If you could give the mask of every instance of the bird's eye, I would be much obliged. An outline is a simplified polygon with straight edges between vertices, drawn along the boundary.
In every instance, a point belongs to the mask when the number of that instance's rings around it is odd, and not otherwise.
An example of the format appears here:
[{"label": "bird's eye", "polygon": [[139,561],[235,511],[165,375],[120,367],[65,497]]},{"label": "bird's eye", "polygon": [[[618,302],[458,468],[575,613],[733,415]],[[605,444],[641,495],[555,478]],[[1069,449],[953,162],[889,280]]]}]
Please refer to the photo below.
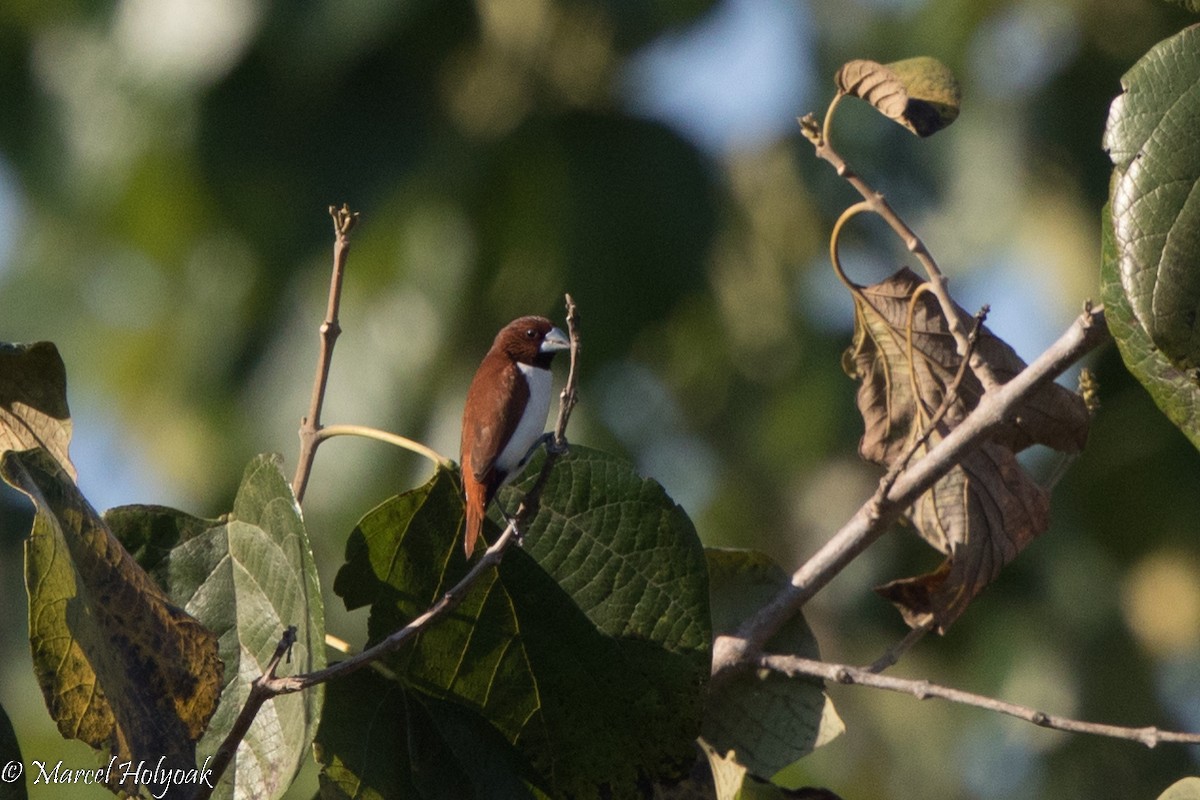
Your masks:
[{"label": "bird's eye", "polygon": [[530,328],[525,330],[525,334],[527,338],[532,339],[536,338],[537,333],[535,329]]}]

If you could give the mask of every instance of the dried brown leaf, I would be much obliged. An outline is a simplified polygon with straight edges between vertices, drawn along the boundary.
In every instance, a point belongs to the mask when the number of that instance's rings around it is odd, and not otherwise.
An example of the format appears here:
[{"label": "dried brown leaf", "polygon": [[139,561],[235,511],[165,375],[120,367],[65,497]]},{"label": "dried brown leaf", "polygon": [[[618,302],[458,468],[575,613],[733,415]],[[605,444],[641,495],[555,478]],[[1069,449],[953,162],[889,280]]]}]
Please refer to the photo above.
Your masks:
[{"label": "dried brown leaf", "polygon": [[953,73],[942,63],[930,57],[917,57],[886,64],[865,60],[853,60],[843,65],[835,75],[835,85],[844,93],[864,100],[885,116],[922,137],[927,137],[950,125],[958,116],[961,104],[961,91]]},{"label": "dried brown leaf", "polygon": [[[961,361],[937,299],[930,293],[917,291],[924,282],[908,268],[903,268],[880,283],[855,289],[856,321],[854,343],[844,358],[847,374],[861,381],[857,399],[866,427],[859,451],[866,459],[889,467],[919,434],[942,402],[946,388],[951,384]],[[1018,452],[1033,444],[1041,444],[1066,453],[1080,452],[1086,442],[1090,416],[1080,396],[1054,383],[1042,387],[1017,409],[1013,419],[993,435],[993,440]],[[988,362],[996,376],[1004,383],[1025,368],[1025,364],[1011,347],[984,326],[980,331],[975,351]],[[943,423],[943,432],[951,430],[975,408],[984,390],[977,378],[967,371]],[[908,347],[910,304],[911,308],[912,359]]]},{"label": "dried brown leaf", "polygon": [[[935,573],[882,586],[879,591],[898,605],[908,622],[915,626],[932,618],[941,631],[953,622],[980,591],[1048,525],[1048,495],[1019,467],[1014,454],[1034,443],[1070,453],[1080,451],[1086,442],[1090,416],[1081,397],[1060,386],[1049,383],[1017,408],[1015,415],[917,501],[905,516],[923,538],[948,558]],[[930,425],[954,381],[961,362],[938,301],[906,267],[877,285],[855,288],[856,324],[854,343],[844,358],[847,372],[861,381],[857,399],[866,426],[859,450],[864,458],[889,467],[910,450]],[[965,419],[983,396],[983,386],[968,369],[949,401],[944,415],[912,457],[919,458]],[[975,347],[1003,383],[1026,367],[1008,344],[982,326]]]},{"label": "dried brown leaf", "polygon": [[894,581],[876,590],[897,605],[908,624],[914,628],[932,621],[941,632],[957,619],[970,603],[1022,550],[1048,526],[1049,495],[1021,468],[1011,450],[989,441],[971,453],[918,500],[909,512],[909,520],[925,540],[948,557],[933,573]]}]

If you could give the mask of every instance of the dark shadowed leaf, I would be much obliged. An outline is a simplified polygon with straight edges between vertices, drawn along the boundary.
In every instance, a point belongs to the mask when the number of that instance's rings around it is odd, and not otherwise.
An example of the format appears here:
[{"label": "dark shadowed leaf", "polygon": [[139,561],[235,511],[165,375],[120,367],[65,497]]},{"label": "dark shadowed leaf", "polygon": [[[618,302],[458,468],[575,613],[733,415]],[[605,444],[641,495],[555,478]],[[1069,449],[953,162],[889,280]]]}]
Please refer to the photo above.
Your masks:
[{"label": "dark shadowed leaf", "polygon": [[[983,588],[1048,524],[1048,497],[1016,463],[1015,452],[1037,443],[1068,453],[1080,451],[1085,443],[1091,418],[1081,397],[1055,384],[1046,384],[1018,407],[1011,421],[994,432],[988,442],[969,455],[911,507],[906,515],[921,536],[948,559],[932,574],[883,586],[880,592],[898,604],[912,626],[932,619],[940,631],[952,623]],[[844,358],[848,373],[859,379],[858,405],[867,427],[859,449],[866,459],[890,467],[930,425],[962,363],[937,300],[907,267],[877,285],[853,288],[857,322],[854,343]],[[972,412],[983,393],[982,385],[968,369],[945,414],[913,458],[923,455]],[[1004,383],[1026,366],[1008,345],[983,326],[975,349]]]},{"label": "dark shadowed leaf", "polygon": [[[221,520],[205,520],[171,509],[149,506],[127,506],[109,510],[104,519],[174,601],[220,636],[220,656],[226,667],[220,706],[198,748],[201,755],[211,754],[227,734],[248,693],[250,681],[260,675],[289,624],[297,627],[297,640],[279,672],[306,672],[324,667],[324,613],[316,568],[304,523],[277,455],[259,455],[247,466],[231,513]],[[321,713],[323,686],[278,697],[267,702],[240,747],[234,763],[218,785],[215,797],[233,797],[235,782],[238,795],[271,798],[283,795],[308,753]]]},{"label": "dark shadowed leaf", "polygon": [[961,103],[961,91],[953,73],[942,63],[930,57],[917,57],[886,64],[865,60],[853,60],[843,65],[834,77],[838,91],[863,99],[884,115],[921,137],[927,137],[950,125],[958,116]]},{"label": "dark shadowed leaf", "polygon": [[1200,99],[1196,98],[1200,77],[1200,27],[1191,27],[1153,47],[1122,79],[1123,91],[1111,105],[1104,143],[1115,166],[1110,200],[1120,284],[1133,315],[1151,341],[1172,364],[1196,377],[1200,367],[1200,143]]},{"label": "dark shadowed leaf", "polygon": [[[531,762],[552,796],[632,796],[640,782],[676,773],[694,758],[691,744],[698,732],[701,692],[708,675],[710,640],[707,577],[702,550],[689,520],[656,483],[637,476],[623,460],[575,446],[551,471],[538,514],[528,527],[524,549],[510,548],[498,571],[483,577],[451,616],[428,629],[390,663],[408,684],[434,697],[454,700],[481,714]],[[371,603],[370,636],[375,642],[414,617],[466,572],[459,539],[463,507],[454,473],[439,471],[426,485],[391,500],[364,517],[347,544],[347,560],[334,585],[350,609]],[[541,463],[537,457],[522,481],[500,493],[502,507],[513,509]]]},{"label": "dark shadowed leaf", "polygon": [[31,344],[0,344],[0,453],[9,450],[28,450],[41,447],[51,454],[64,468],[73,481],[78,477],[68,453],[72,425],[67,402],[65,367],[54,344],[45,341]]},{"label": "dark shadowed leaf", "polygon": [[[702,735],[718,752],[725,753],[756,775],[768,778],[844,732],[844,726],[819,680],[792,678],[772,672],[747,672],[726,681],[707,699]],[[788,576],[767,555],[752,551],[709,548],[705,551],[708,563],[714,635],[732,632],[738,624],[771,599],[788,581]],[[801,616],[797,615],[766,643],[764,650],[819,659],[817,642]]]},{"label": "dark shadowed leaf", "polygon": [[1145,387],[1161,410],[1191,441],[1196,447],[1200,449],[1200,382],[1196,381],[1194,372],[1182,370],[1171,362],[1153,343],[1133,312],[1126,294],[1120,282],[1118,260],[1114,241],[1111,215],[1107,206],[1102,213],[1101,298],[1104,303],[1107,323],[1127,368]]},{"label": "dark shadowed leaf", "polygon": [[222,672],[216,635],[171,602],[115,538],[56,459],[41,449],[4,454],[0,467],[5,481],[29,496],[37,511],[26,549],[26,583],[29,594],[30,638],[35,672],[51,714],[64,737],[75,738],[119,759],[157,763],[161,755],[165,768],[191,769],[195,764],[196,745],[217,705]]},{"label": "dark shadowed leaf", "polygon": [[[1,705],[0,707],[0,770],[9,769],[11,764],[23,764],[18,741],[10,720]],[[21,774],[14,779],[11,771],[5,771],[1,777],[0,784],[0,800],[27,800],[27,792],[25,775]]]},{"label": "dark shadowed leaf", "polygon": [[390,798],[426,799],[471,797],[521,800],[546,797],[523,781],[532,774],[520,753],[480,716],[460,705],[405,688],[400,681],[367,668],[330,684],[326,696],[326,710],[313,748],[320,767],[321,797],[327,800],[386,800]]}]

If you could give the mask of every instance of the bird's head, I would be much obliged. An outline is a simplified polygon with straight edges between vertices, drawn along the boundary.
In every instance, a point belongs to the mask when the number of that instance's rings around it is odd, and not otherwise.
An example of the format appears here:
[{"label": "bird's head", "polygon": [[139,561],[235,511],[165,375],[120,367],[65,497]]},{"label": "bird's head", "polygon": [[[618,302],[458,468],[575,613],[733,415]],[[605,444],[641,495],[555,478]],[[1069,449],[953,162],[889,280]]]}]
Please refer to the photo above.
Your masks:
[{"label": "bird's head", "polygon": [[525,316],[512,321],[499,332],[493,344],[493,350],[500,350],[516,362],[544,368],[548,368],[555,353],[570,348],[570,343],[567,336],[548,319],[537,316]]}]

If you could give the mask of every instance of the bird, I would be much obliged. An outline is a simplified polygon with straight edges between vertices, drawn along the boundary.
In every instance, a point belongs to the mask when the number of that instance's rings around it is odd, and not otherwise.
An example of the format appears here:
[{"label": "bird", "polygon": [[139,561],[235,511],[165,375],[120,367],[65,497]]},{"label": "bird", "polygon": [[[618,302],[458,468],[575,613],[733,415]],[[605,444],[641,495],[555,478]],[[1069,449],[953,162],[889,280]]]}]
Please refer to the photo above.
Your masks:
[{"label": "bird", "polygon": [[543,435],[552,394],[550,365],[555,354],[570,347],[569,338],[548,319],[538,316],[524,316],[512,321],[500,330],[478,368],[468,390],[463,415],[460,460],[465,501],[465,553],[469,560],[481,532],[486,509],[500,487],[515,475],[531,450]]}]

